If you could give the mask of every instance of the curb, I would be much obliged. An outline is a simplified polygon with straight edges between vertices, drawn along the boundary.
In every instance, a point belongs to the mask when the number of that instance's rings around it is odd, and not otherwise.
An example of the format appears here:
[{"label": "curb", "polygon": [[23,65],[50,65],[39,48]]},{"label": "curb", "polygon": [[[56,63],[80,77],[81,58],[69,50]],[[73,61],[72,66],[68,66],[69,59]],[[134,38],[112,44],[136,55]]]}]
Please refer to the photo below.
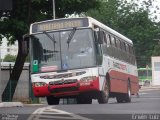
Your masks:
[{"label": "curb", "polygon": [[24,104],[24,106],[44,106],[48,104],[46,104]]},{"label": "curb", "polygon": [[141,89],[160,89],[160,86],[142,86]]},{"label": "curb", "polygon": [[145,91],[156,90],[160,90],[160,86],[150,86],[146,87],[147,86],[143,87],[140,87],[142,88],[138,91]]},{"label": "curb", "polygon": [[0,108],[3,107],[23,107],[24,106],[23,103],[19,102],[4,102],[0,103]]}]

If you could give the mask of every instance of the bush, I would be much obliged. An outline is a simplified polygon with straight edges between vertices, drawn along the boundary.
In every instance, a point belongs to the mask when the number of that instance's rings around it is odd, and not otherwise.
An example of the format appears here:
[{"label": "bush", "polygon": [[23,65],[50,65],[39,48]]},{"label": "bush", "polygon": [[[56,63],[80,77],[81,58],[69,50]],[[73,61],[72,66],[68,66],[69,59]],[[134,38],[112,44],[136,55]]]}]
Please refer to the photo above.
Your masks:
[{"label": "bush", "polygon": [[16,56],[8,54],[9,55],[6,55],[3,61],[6,62],[15,62],[16,60]]}]

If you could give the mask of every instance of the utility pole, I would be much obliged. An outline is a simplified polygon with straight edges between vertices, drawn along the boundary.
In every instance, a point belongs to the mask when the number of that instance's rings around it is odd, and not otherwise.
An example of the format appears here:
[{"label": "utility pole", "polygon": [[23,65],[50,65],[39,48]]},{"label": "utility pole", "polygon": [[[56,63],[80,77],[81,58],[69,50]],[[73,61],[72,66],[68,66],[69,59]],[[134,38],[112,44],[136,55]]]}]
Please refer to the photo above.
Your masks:
[{"label": "utility pole", "polygon": [[55,0],[53,0],[53,19],[55,19]]}]

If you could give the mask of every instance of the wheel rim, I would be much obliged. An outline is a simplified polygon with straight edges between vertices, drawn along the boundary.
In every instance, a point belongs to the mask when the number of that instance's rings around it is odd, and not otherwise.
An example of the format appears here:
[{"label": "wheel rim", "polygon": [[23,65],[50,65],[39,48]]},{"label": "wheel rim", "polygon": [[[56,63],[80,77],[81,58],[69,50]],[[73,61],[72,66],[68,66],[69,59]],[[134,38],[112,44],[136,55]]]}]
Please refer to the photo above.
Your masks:
[{"label": "wheel rim", "polygon": [[129,87],[128,89],[128,93],[129,99],[131,96],[131,91]]}]

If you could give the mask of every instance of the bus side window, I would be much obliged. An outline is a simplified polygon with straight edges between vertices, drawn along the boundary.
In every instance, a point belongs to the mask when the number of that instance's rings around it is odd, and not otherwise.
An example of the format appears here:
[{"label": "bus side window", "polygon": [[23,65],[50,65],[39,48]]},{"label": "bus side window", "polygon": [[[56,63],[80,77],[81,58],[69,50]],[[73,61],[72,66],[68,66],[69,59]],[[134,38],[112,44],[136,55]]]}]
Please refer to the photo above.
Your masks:
[{"label": "bus side window", "polygon": [[115,38],[116,37],[111,36],[111,42],[113,47],[116,47]]},{"label": "bus side window", "polygon": [[110,35],[108,34],[106,34],[107,42],[107,47],[110,47],[111,46],[111,42]]},{"label": "bus side window", "polygon": [[117,44],[117,39],[118,38],[114,37],[115,45],[116,49],[118,47]]},{"label": "bus side window", "polygon": [[107,54],[107,35],[108,35],[105,31],[104,34],[104,39],[102,47],[104,55],[105,54]]},{"label": "bus side window", "polygon": [[117,37],[116,39],[116,46],[117,44],[116,53],[116,57],[119,59],[121,59],[121,44],[119,39]]},{"label": "bus side window", "polygon": [[104,32],[104,42],[102,43],[107,44],[107,36],[108,34]]},{"label": "bus side window", "polygon": [[117,48],[120,49],[121,49],[121,44],[119,39],[116,39]]},{"label": "bus side window", "polygon": [[123,50],[122,46],[122,42],[123,43],[121,39],[119,39],[120,43],[120,49]]},{"label": "bus side window", "polygon": [[126,47],[125,42],[122,42],[122,49],[125,53],[126,51]]},{"label": "bus side window", "polygon": [[129,46],[126,42],[125,46],[126,44],[126,52],[129,53]]}]

